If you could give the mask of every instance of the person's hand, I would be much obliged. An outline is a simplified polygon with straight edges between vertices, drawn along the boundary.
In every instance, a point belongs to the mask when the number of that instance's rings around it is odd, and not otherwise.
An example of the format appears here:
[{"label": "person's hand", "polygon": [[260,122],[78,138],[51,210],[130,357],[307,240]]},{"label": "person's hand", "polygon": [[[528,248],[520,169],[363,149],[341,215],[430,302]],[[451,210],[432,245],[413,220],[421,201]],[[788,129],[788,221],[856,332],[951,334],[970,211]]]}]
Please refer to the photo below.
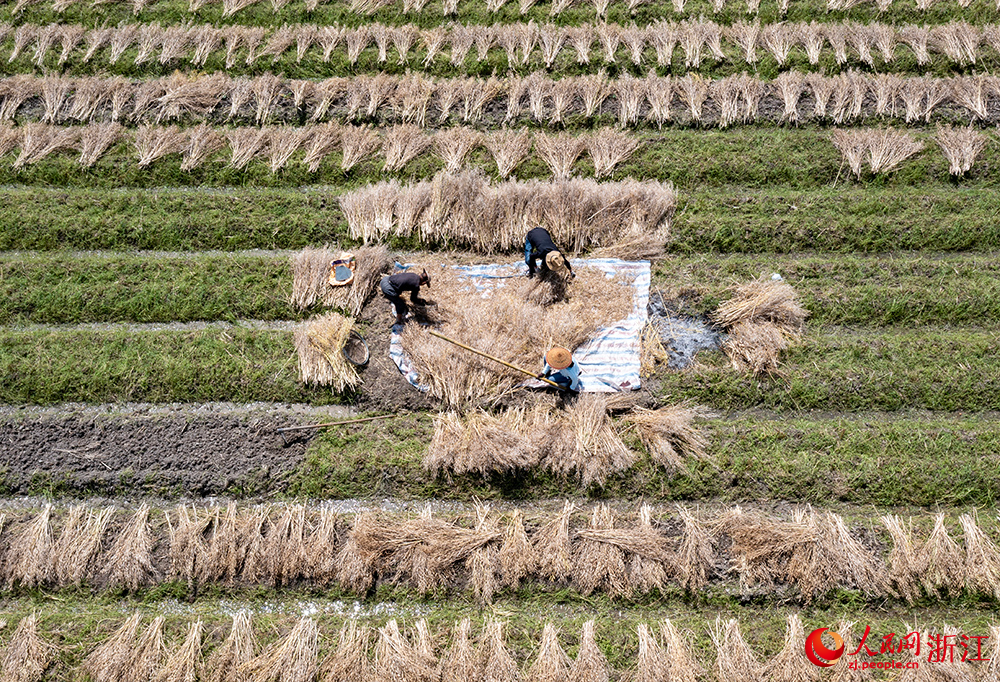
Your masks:
[{"label": "person's hand", "polygon": [[536,273],[530,272],[526,274],[529,279],[533,279]]},{"label": "person's hand", "polygon": [[570,275],[571,279],[575,279],[576,278],[576,274],[575,272],[571,272]]}]

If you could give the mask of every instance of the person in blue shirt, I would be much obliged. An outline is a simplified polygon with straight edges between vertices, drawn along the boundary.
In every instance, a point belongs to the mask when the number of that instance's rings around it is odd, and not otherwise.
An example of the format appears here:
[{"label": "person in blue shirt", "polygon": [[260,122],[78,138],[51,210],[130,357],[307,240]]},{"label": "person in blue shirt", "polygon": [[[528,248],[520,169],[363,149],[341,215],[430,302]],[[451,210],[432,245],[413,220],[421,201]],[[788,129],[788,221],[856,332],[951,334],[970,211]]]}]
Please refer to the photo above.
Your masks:
[{"label": "person in blue shirt", "polygon": [[580,368],[573,358],[571,352],[564,347],[554,346],[544,355],[544,368],[539,377],[548,379],[573,392],[580,392]]}]

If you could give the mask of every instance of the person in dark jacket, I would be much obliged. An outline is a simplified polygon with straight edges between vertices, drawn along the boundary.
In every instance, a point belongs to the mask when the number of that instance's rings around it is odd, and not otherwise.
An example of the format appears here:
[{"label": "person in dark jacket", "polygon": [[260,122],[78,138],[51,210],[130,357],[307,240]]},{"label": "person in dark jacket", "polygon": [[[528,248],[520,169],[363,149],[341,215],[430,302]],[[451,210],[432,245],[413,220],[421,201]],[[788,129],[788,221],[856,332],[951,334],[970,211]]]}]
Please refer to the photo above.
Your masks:
[{"label": "person in dark jacket", "polygon": [[393,305],[396,315],[396,324],[404,324],[409,307],[401,295],[406,292],[410,292],[411,302],[416,305],[427,305],[426,301],[419,297],[420,286],[430,287],[430,278],[424,269],[421,274],[405,272],[383,277],[380,284],[380,288],[383,294]]},{"label": "person in dark jacket", "polygon": [[552,272],[561,272],[564,267],[571,277],[575,277],[569,262],[554,244],[548,231],[541,227],[536,227],[527,233],[525,241],[525,261],[529,268],[528,277],[533,278],[538,268],[537,261],[542,260],[540,269],[541,273]]}]

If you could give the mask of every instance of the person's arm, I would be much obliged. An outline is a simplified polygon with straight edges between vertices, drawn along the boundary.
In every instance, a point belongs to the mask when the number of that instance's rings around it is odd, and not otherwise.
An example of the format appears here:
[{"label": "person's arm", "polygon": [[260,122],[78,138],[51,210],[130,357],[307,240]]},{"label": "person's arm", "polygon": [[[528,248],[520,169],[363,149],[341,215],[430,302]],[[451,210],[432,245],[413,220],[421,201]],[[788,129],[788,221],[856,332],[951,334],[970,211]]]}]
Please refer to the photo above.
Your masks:
[{"label": "person's arm", "polygon": [[569,261],[565,256],[561,254],[564,262],[568,270],[571,277],[575,278],[576,275],[573,271]]},{"label": "person's arm", "polygon": [[427,301],[420,297],[419,293],[420,289],[419,286],[411,292],[411,300],[414,304],[423,306],[427,305]]},{"label": "person's arm", "polygon": [[528,260],[529,270],[529,278],[534,277],[537,268],[536,263],[538,256],[534,253],[532,253]]}]

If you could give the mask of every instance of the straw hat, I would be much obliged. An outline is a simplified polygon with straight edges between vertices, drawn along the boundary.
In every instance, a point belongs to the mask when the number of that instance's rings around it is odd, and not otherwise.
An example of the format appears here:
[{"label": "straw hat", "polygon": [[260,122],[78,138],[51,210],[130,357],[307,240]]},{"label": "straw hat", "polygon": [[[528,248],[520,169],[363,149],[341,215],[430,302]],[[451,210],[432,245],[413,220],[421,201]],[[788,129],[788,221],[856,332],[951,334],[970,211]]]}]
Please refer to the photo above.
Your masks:
[{"label": "straw hat", "polygon": [[561,370],[569,367],[573,362],[572,353],[564,347],[554,346],[546,353],[545,358],[546,363],[552,368],[556,370]]},{"label": "straw hat", "polygon": [[547,267],[551,270],[558,270],[564,268],[565,264],[561,253],[557,251],[551,251],[546,255],[545,260]]}]

